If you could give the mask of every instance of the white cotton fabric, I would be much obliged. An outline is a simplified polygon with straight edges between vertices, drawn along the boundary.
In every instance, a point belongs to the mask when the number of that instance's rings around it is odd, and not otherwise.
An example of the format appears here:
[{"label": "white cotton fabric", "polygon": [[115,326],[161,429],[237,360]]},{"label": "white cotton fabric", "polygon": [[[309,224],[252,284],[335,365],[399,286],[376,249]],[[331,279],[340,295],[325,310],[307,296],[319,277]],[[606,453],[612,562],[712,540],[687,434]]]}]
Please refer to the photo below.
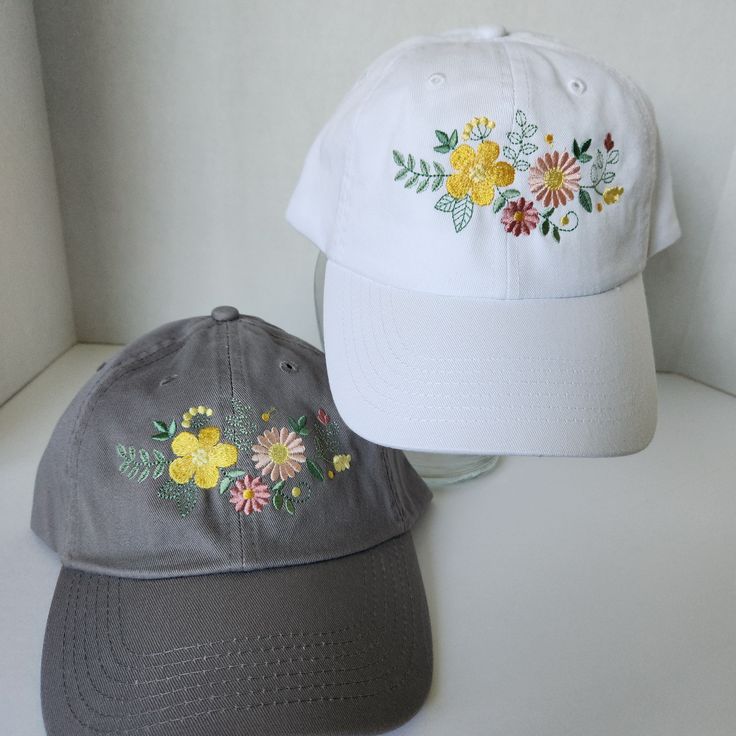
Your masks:
[{"label": "white cotton fabric", "polygon": [[[640,276],[648,257],[680,237],[669,178],[649,101],[631,81],[597,61],[543,36],[478,29],[410,40],[380,57],[355,85],[312,146],[286,216],[290,222],[323,250],[329,259],[325,298],[325,343],[330,381],[340,412],[353,429],[371,440],[403,449],[449,452],[570,455],[615,455],[638,451],[650,441],[656,421],[653,360],[646,307]],[[594,155],[610,131],[619,154],[612,185],[625,188],[618,202],[585,211],[577,197],[555,211],[555,224],[567,212],[580,223],[557,242],[538,227],[528,235],[507,234],[491,206],[475,206],[469,225],[456,234],[451,215],[433,207],[446,188],[417,192],[394,180],[397,169],[392,150],[440,164],[451,174],[449,154],[435,153],[436,130],[461,133],[466,122],[482,115],[496,122],[489,140],[505,146],[519,109],[538,130],[530,141],[539,147],[526,158],[532,166],[546,152],[572,150],[572,142],[593,139],[588,153]],[[530,201],[529,172],[517,170],[512,187]],[[588,183],[590,164],[583,164],[581,183]]]}]

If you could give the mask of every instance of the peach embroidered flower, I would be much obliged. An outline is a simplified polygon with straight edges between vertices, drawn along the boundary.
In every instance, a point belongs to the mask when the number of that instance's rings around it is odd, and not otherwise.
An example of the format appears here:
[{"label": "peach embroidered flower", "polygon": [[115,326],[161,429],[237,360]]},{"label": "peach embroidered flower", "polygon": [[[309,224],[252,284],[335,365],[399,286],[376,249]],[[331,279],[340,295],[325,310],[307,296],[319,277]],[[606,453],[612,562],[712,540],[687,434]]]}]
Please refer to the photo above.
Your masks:
[{"label": "peach embroidered flower", "polygon": [[238,452],[234,445],[226,443],[220,443],[220,429],[210,426],[202,429],[197,436],[189,432],[182,432],[175,437],[171,444],[172,450],[178,457],[169,464],[169,475],[176,484],[187,484],[193,477],[195,483],[199,488],[206,489],[213,488],[218,482],[220,468],[232,466],[237,462]]},{"label": "peach embroidered flower", "polygon": [[497,161],[499,154],[499,145],[491,141],[481,141],[476,151],[470,145],[464,144],[456,148],[450,156],[450,163],[457,173],[453,174],[447,178],[446,187],[449,194],[456,199],[462,199],[469,193],[474,204],[481,206],[490,204],[494,198],[496,186],[507,186],[513,183],[516,171],[508,162]]},{"label": "peach embroidered flower", "polygon": [[516,201],[512,201],[507,204],[503,211],[501,221],[507,233],[513,233],[516,237],[522,234],[529,235],[532,229],[536,228],[539,220],[539,214],[533,205],[532,201],[526,201],[523,196]]},{"label": "peach embroidered flower", "polygon": [[568,200],[572,200],[575,192],[579,189],[579,182],[581,177],[580,168],[575,159],[567,151],[561,154],[556,150],[537,159],[536,165],[531,167],[528,180],[530,189],[538,201],[542,201],[545,207],[551,205],[555,207],[566,204]]},{"label": "peach embroidered flower", "polygon": [[248,516],[253,512],[259,512],[270,502],[270,494],[267,487],[260,478],[249,475],[245,476],[236,480],[230,491],[231,496],[229,500],[234,506],[236,512],[241,512]]},{"label": "peach embroidered flower", "polygon": [[294,477],[306,460],[304,443],[301,437],[294,432],[282,427],[279,431],[274,427],[257,437],[257,444],[252,445],[253,454],[252,459],[263,477],[269,474],[272,481],[283,480]]}]

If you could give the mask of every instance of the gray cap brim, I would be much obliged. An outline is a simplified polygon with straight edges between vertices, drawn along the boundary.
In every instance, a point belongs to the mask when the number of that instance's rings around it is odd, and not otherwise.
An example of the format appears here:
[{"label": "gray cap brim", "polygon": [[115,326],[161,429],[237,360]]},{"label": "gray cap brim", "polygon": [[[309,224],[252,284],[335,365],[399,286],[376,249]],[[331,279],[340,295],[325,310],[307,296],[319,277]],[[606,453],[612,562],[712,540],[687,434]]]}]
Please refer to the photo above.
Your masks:
[{"label": "gray cap brim", "polygon": [[92,574],[68,568],[61,571],[48,619],[42,666],[42,696],[45,725],[50,736],[98,733],[196,736],[200,735],[371,734],[393,729],[413,716],[427,696],[432,674],[431,632],[423,586],[410,534],[405,534],[368,550],[337,559],[312,564],[243,573],[214,574],[153,580],[139,580]]}]

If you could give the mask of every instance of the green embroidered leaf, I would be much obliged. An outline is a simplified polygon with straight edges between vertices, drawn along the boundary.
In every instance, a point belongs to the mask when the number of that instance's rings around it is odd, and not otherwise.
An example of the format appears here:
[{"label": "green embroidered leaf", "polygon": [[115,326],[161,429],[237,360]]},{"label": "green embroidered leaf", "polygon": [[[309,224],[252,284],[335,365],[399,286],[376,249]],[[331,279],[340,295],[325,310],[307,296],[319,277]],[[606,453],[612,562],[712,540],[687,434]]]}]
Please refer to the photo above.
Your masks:
[{"label": "green embroidered leaf", "polygon": [[522,137],[519,133],[513,132],[509,132],[507,136],[510,142],[515,145],[520,145],[522,142]]},{"label": "green embroidered leaf", "polygon": [[435,209],[445,212],[452,212],[454,207],[457,200],[449,194],[444,194],[438,201],[435,205]]},{"label": "green embroidered leaf", "polygon": [[165,456],[159,450],[155,449],[152,452],[152,453],[156,462],[161,463],[165,462],[166,460]]},{"label": "green embroidered leaf", "polygon": [[407,157],[407,160],[406,165],[408,169],[413,170],[415,165],[415,162],[413,157],[410,153]]},{"label": "green embroidered leaf", "polygon": [[395,163],[399,166],[403,167],[405,164],[404,158],[402,154],[397,150],[393,150],[393,159]]},{"label": "green embroidered leaf", "polygon": [[507,145],[504,145],[502,151],[503,149],[503,156],[507,159],[514,160],[516,156],[514,149]]},{"label": "green embroidered leaf", "polygon": [[592,158],[589,154],[585,153],[581,153],[578,157],[578,161],[581,163],[585,163],[589,162]]},{"label": "green embroidered leaf", "polygon": [[230,477],[226,477],[221,480],[219,487],[220,494],[225,493],[229,489],[233,481]]},{"label": "green embroidered leaf", "polygon": [[277,482],[272,486],[272,491],[275,493],[279,493],[283,488],[285,485],[285,480],[281,480]]},{"label": "green embroidered leaf", "polygon": [[595,164],[597,168],[602,169],[604,168],[604,159],[602,151],[599,149],[597,149],[595,157]]},{"label": "green embroidered leaf", "polygon": [[409,169],[403,168],[405,169],[400,169],[395,176],[394,179],[396,181],[403,179],[409,172]]},{"label": "green embroidered leaf", "polygon": [[142,483],[148,477],[150,473],[150,469],[147,467],[142,469],[137,479],[139,483]]},{"label": "green embroidered leaf", "polygon": [[440,130],[436,130],[435,133],[441,145],[448,145],[450,140],[448,135],[444,132]]},{"label": "green embroidered leaf", "polygon": [[154,426],[158,432],[168,432],[168,426],[165,422],[158,420],[154,420],[153,423]]},{"label": "green embroidered leaf", "polygon": [[197,503],[198,497],[197,491],[188,485],[183,487],[182,492],[175,498],[175,503],[177,510],[182,518],[184,518],[189,515]]},{"label": "green embroidered leaf", "polygon": [[296,420],[289,416],[287,421],[291,430],[297,433],[299,432],[299,428],[298,423]]},{"label": "green embroidered leaf", "polygon": [[518,189],[511,189],[499,190],[499,194],[506,200],[510,200],[520,196],[521,193]]},{"label": "green embroidered leaf", "polygon": [[542,217],[544,218],[548,218],[554,211],[554,207],[550,207],[542,213]]},{"label": "green embroidered leaf", "polygon": [[439,187],[440,188],[444,180],[444,175],[440,175],[433,178],[432,189],[432,191],[436,191]]},{"label": "green embroidered leaf", "polygon": [[517,110],[515,116],[516,122],[520,128],[524,128],[527,123],[527,118],[524,112],[520,110]]},{"label": "green embroidered leaf", "polygon": [[583,153],[588,150],[591,144],[592,140],[590,137],[588,140],[584,142],[580,148],[581,153]]},{"label": "green embroidered leaf", "polygon": [[534,153],[538,148],[537,144],[529,143],[523,143],[520,148],[520,154],[524,155],[528,155]]},{"label": "green embroidered leaf", "polygon": [[612,182],[615,177],[615,172],[611,171],[604,173],[603,179],[602,179],[604,183],[608,184]]},{"label": "green embroidered leaf", "polygon": [[473,204],[469,196],[467,195],[462,199],[456,200],[452,210],[453,223],[455,228],[456,233],[461,232],[469,223],[473,213]]},{"label": "green embroidered leaf", "polygon": [[311,459],[307,459],[306,462],[307,467],[311,475],[316,479],[320,481],[324,481],[324,475],[322,469],[315,463]]},{"label": "green embroidered leaf", "polygon": [[579,189],[579,200],[583,208],[588,212],[592,212],[592,201],[589,193],[584,189]]},{"label": "green embroidered leaf", "polygon": [[151,476],[155,479],[159,478],[163,474],[165,467],[165,462],[161,463],[158,463],[155,467]]},{"label": "green embroidered leaf", "polygon": [[168,432],[164,432],[158,433],[152,436],[152,440],[153,439],[160,441],[166,441],[170,439],[171,437]]},{"label": "green embroidered leaf", "polygon": [[420,193],[424,191],[428,186],[430,181],[428,177],[427,179],[422,180],[418,185],[416,189],[416,193]]},{"label": "green embroidered leaf", "polygon": [[295,508],[294,503],[291,498],[287,497],[284,504],[286,511],[292,516],[295,512]]},{"label": "green embroidered leaf", "polygon": [[273,505],[276,510],[280,511],[282,507],[284,501],[284,497],[281,493],[273,494],[272,501]]},{"label": "green embroidered leaf", "polygon": [[614,149],[608,153],[607,160],[608,164],[614,165],[618,163],[620,157],[620,153],[618,149]]},{"label": "green embroidered leaf", "polygon": [[410,188],[416,183],[419,178],[419,174],[415,173],[405,182],[404,187],[408,189],[409,188]]},{"label": "green embroidered leaf", "polygon": [[234,470],[226,471],[226,476],[232,479],[236,479],[245,475],[245,471],[236,469],[237,470]]},{"label": "green embroidered leaf", "polygon": [[559,243],[560,241],[560,235],[559,230],[557,226],[553,226],[553,236],[555,240]]},{"label": "green embroidered leaf", "polygon": [[116,450],[119,457],[124,458],[128,457],[127,456],[127,451],[125,446],[121,444],[118,443],[116,446]]},{"label": "green embroidered leaf", "polygon": [[429,176],[430,172],[428,163],[424,160],[420,158],[420,167],[421,173],[425,176]]},{"label": "green embroidered leaf", "polygon": [[548,219],[544,219],[544,220],[541,226],[541,230],[542,234],[546,236],[548,234],[549,230],[550,224]]},{"label": "green embroidered leaf", "polygon": [[[524,138],[530,138],[534,136],[538,130],[538,126],[533,124],[529,124],[523,129],[522,134]],[[535,146],[536,151],[537,146]]]},{"label": "green embroidered leaf", "polygon": [[437,175],[442,176],[444,176],[446,172],[444,168],[441,164],[437,162],[433,162],[433,166]]},{"label": "green embroidered leaf", "polygon": [[573,142],[573,153],[575,157],[575,158],[579,158],[581,151],[576,139],[574,139]]},{"label": "green embroidered leaf", "polygon": [[297,425],[299,429],[304,429],[302,428],[306,427],[307,419],[306,415],[301,415],[297,421]]},{"label": "green embroidered leaf", "polygon": [[503,196],[498,195],[494,201],[492,207],[495,214],[502,209],[506,202]]},{"label": "green embroidered leaf", "polygon": [[144,449],[140,449],[139,452],[140,461],[145,464],[150,464],[150,456],[148,452]]},{"label": "green embroidered leaf", "polygon": [[515,165],[515,168],[519,171],[524,171],[528,170],[530,167],[530,163],[524,160],[518,160]]},{"label": "green embroidered leaf", "polygon": [[449,144],[443,144],[441,145],[435,146],[433,149],[435,152],[442,153],[442,154],[449,153],[452,149]]},{"label": "green embroidered leaf", "polygon": [[136,462],[136,450],[134,447],[130,446],[128,448],[128,461],[132,463]]},{"label": "green embroidered leaf", "polygon": [[136,476],[139,470],[138,466],[130,466],[126,474],[129,479],[135,479]]},{"label": "green embroidered leaf", "polygon": [[181,493],[181,486],[173,482],[172,480],[168,480],[158,491],[158,497],[165,500],[173,500]]},{"label": "green embroidered leaf", "polygon": [[450,137],[449,144],[450,142],[450,148],[453,149],[457,146],[458,140],[458,134],[457,130],[454,130]]}]

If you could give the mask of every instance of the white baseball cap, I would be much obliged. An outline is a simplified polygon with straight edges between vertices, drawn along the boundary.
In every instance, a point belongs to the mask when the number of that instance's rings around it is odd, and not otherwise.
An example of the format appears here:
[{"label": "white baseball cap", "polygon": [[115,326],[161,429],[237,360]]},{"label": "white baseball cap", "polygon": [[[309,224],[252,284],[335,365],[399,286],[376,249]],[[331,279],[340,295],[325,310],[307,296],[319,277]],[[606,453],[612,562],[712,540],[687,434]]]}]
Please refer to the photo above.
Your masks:
[{"label": "white baseball cap", "polygon": [[312,145],[286,215],[291,224],[314,242],[328,257],[325,288],[325,344],[330,387],[342,417],[355,432],[373,441],[406,450],[459,453],[606,456],[634,453],[649,444],[656,426],[656,388],[652,347],[642,280],[646,259],[681,236],[651,105],[635,84],[604,64],[547,37],[494,27],[458,31],[409,40],[378,58],[360,78]]}]

